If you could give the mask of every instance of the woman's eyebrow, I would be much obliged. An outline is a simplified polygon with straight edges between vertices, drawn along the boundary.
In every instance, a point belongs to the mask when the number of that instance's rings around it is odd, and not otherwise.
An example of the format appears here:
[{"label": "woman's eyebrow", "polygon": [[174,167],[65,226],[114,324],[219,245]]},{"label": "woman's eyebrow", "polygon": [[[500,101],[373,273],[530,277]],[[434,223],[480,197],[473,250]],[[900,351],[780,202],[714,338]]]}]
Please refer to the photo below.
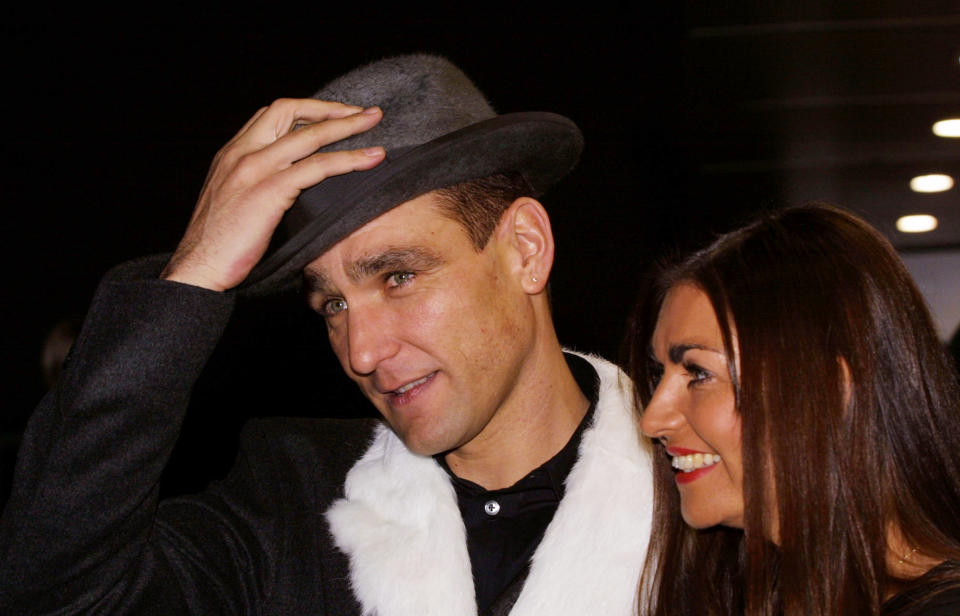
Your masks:
[{"label": "woman's eyebrow", "polygon": [[668,355],[671,362],[675,364],[679,364],[682,363],[684,354],[691,350],[701,350],[721,354],[724,354],[720,351],[704,345],[696,344],[678,344],[670,347]]}]

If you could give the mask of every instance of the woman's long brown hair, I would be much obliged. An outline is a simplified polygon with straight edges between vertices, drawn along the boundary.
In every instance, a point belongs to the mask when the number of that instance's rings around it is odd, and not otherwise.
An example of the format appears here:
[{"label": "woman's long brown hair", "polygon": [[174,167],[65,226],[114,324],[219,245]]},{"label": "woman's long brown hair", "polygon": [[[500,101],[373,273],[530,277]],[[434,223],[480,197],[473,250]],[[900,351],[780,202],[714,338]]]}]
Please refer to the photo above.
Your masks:
[{"label": "woman's long brown hair", "polygon": [[[648,347],[665,292],[680,282],[693,283],[707,294],[720,322],[728,359],[739,352],[741,375],[729,361],[742,427],[745,517],[744,530],[719,527],[698,531],[685,526],[679,513],[679,498],[666,455],[656,460],[654,528],[641,587],[641,613],[666,615],[697,614],[803,615],[877,614],[887,592],[904,581],[893,579],[887,571],[887,528],[899,528],[908,544],[937,559],[960,559],[960,381],[936,334],[923,298],[888,240],[862,220],[831,205],[811,204],[773,213],[716,240],[708,247],[660,273],[632,316],[626,347],[628,369],[636,383],[637,409],[643,409],[653,394]],[[770,541],[775,527],[779,529],[776,546]]]}]

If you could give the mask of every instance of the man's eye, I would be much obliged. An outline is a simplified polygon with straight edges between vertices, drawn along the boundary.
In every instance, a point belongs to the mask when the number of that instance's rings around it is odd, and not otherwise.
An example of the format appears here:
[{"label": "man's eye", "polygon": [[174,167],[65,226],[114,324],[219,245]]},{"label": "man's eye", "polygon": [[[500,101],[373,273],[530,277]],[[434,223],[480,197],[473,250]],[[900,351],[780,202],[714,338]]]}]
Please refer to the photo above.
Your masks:
[{"label": "man's eye", "polygon": [[684,367],[690,379],[687,386],[695,386],[706,382],[711,379],[713,375],[710,372],[695,364],[686,364]]},{"label": "man's eye", "polygon": [[326,317],[333,316],[347,309],[347,302],[342,298],[332,298],[324,302],[321,307],[321,314]]},{"label": "man's eye", "polygon": [[411,272],[394,272],[389,274],[386,279],[388,287],[399,287],[410,283],[415,278],[415,274]]}]

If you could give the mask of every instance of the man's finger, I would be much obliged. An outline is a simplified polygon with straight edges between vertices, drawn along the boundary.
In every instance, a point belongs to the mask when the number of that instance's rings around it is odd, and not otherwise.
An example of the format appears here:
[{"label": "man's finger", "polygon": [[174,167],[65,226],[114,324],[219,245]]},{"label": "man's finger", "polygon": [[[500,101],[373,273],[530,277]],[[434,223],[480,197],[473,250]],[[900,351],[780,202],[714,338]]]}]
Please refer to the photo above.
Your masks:
[{"label": "man's finger", "polygon": [[304,189],[309,188],[332,176],[370,169],[382,162],[385,157],[385,150],[381,147],[373,147],[364,149],[313,154],[271,177],[261,188],[266,191],[281,190],[295,193],[294,196]]},{"label": "man's finger", "polygon": [[320,148],[372,128],[382,119],[382,111],[375,106],[357,114],[353,114],[340,118],[334,118],[305,126],[264,147],[255,155],[264,169],[272,169],[280,171],[288,168],[296,162],[311,156]]},{"label": "man's finger", "polygon": [[312,124],[328,120],[343,118],[363,111],[362,107],[334,101],[326,101],[315,99],[294,99],[287,98],[276,100],[254,119],[248,123],[238,136],[251,140],[251,145],[266,145],[291,132],[295,126]]}]

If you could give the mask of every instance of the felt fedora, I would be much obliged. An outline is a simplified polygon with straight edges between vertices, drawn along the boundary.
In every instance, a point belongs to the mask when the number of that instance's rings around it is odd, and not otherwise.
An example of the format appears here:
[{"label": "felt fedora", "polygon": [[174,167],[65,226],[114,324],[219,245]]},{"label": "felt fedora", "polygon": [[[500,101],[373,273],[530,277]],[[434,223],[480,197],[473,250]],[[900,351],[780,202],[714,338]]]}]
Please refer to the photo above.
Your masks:
[{"label": "felt fedora", "polygon": [[561,115],[545,112],[521,112],[498,115],[469,78],[446,58],[432,55],[420,54],[387,58],[365,65],[333,80],[316,93],[313,98],[343,102],[364,107],[380,106],[384,113],[381,122],[372,129],[327,146],[319,151],[327,151],[384,146],[387,158],[373,169],[332,177],[303,191],[284,217],[266,254],[241,287],[242,294],[260,295],[291,286],[305,266],[360,227],[402,203],[430,191],[472,179],[506,171],[521,172],[535,198],[573,168],[579,157],[584,140],[576,124]]}]

